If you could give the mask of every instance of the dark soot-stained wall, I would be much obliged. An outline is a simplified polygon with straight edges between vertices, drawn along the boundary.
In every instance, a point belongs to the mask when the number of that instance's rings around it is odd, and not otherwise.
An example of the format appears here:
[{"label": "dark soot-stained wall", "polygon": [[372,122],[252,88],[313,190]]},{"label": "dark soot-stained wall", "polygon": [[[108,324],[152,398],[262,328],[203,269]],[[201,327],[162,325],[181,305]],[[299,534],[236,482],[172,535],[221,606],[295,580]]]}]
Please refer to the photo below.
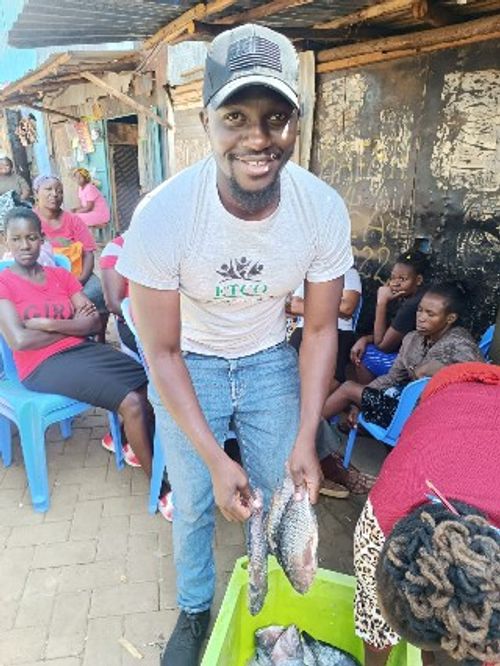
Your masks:
[{"label": "dark soot-stained wall", "polygon": [[[423,236],[431,239],[431,278],[436,279],[461,279],[471,295],[470,322],[477,333],[493,321],[500,298],[500,122],[499,113],[500,87],[500,46],[496,41],[419,57],[322,75],[319,80],[313,151],[312,170],[343,194],[351,214],[356,262],[369,294],[385,279],[396,256]],[[370,324],[369,306],[364,313],[365,326]]]}]

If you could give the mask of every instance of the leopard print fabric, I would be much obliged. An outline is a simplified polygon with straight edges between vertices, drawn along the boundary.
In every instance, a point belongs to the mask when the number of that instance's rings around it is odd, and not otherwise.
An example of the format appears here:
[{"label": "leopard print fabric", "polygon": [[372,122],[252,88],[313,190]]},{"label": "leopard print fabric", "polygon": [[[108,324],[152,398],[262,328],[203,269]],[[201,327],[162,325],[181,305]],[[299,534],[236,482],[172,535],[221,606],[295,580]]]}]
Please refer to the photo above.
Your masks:
[{"label": "leopard print fabric", "polygon": [[376,571],[377,563],[385,541],[385,537],[374,514],[372,504],[368,499],[359,518],[354,534],[354,569],[356,577],[355,610],[355,620],[356,634],[376,649],[388,648],[396,644],[401,640],[399,635],[393,631],[384,619],[377,602]]}]

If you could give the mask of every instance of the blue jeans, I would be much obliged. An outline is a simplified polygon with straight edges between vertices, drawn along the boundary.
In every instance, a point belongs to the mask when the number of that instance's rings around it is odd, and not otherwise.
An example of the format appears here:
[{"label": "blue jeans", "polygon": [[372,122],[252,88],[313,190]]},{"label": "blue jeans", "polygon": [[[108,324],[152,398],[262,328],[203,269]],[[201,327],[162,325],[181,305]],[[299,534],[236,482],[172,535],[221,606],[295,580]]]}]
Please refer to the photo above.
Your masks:
[{"label": "blue jeans", "polygon": [[[230,429],[234,430],[239,443],[243,464],[248,475],[251,487],[262,489],[267,504],[284,475],[284,467],[293,446],[298,431],[300,400],[297,354],[286,342],[246,357],[228,360],[223,358],[184,352],[184,359],[202,410],[217,441],[222,447]],[[181,609],[191,613],[204,611],[210,607],[215,590],[215,570],[212,547],[214,532],[214,501],[211,478],[208,469],[190,441],[164,408],[154,388],[150,388],[150,399],[155,409],[156,423],[165,453],[169,479],[173,491],[174,511],[173,532],[178,604]]]}]

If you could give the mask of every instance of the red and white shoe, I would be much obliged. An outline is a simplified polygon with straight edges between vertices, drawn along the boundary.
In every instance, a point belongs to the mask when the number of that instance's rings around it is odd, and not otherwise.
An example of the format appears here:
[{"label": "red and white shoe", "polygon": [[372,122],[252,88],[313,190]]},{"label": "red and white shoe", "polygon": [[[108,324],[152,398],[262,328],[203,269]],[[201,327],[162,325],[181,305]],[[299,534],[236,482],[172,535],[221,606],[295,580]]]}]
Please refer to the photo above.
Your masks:
[{"label": "red and white shoe", "polygon": [[160,498],[158,502],[158,509],[164,518],[169,522],[173,522],[173,510],[174,508],[172,498],[172,492],[170,491]]},{"label": "red and white shoe", "polygon": [[[127,464],[132,467],[142,467],[137,457],[133,451],[131,446],[127,442],[123,446],[123,451],[124,459]],[[112,438],[111,433],[107,433],[101,440],[102,445],[108,452],[113,453],[115,452],[115,446],[114,441]]]}]

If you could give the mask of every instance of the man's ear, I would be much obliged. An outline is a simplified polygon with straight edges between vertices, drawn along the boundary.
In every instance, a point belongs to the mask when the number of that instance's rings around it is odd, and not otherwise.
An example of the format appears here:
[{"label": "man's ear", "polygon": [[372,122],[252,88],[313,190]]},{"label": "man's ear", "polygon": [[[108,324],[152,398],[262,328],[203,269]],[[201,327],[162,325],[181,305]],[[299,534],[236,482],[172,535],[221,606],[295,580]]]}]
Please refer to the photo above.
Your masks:
[{"label": "man's ear", "polygon": [[423,281],[423,276],[420,274],[418,274],[416,280],[416,282],[417,286],[418,286],[422,285]]},{"label": "man's ear", "polygon": [[456,322],[458,318],[457,314],[455,313],[451,313],[447,315],[447,320],[448,324],[452,324]]},{"label": "man's ear", "polygon": [[209,121],[208,116],[208,112],[206,108],[204,108],[199,112],[199,117],[205,132],[208,136],[208,127]]}]

